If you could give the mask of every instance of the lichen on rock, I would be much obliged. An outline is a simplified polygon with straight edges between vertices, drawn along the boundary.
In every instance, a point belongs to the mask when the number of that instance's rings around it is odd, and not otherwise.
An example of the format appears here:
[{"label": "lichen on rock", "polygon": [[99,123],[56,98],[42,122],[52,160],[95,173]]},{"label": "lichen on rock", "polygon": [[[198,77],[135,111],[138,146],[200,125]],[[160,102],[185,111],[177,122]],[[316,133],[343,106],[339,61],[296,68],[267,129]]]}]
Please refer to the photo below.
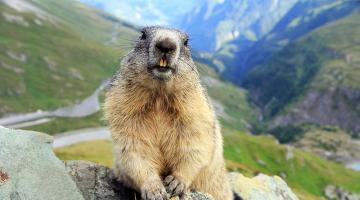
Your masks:
[{"label": "lichen on rock", "polygon": [[276,176],[271,177],[263,174],[260,174],[253,178],[248,178],[238,173],[229,173],[230,182],[234,191],[245,200],[298,200],[297,196],[295,195],[287,185],[280,177]]},{"label": "lichen on rock", "polygon": [[47,135],[34,132],[8,129],[0,126],[0,167],[1,171],[0,192],[0,200],[41,200],[45,199],[62,200],[83,200],[82,196],[74,183],[66,172],[64,164],[56,157],[52,150],[51,144],[52,142],[52,137]]}]

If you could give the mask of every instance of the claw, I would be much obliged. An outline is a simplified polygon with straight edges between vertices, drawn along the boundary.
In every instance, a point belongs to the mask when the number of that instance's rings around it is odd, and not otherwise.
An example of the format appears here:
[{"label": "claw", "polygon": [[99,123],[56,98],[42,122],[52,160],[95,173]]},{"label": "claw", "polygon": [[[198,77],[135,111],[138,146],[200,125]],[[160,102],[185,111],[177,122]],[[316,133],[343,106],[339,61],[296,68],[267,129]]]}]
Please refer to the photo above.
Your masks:
[{"label": "claw", "polygon": [[172,197],[177,196],[182,196],[184,193],[186,189],[186,185],[182,182],[177,179],[173,176],[170,175],[166,177],[164,181],[166,190]]}]

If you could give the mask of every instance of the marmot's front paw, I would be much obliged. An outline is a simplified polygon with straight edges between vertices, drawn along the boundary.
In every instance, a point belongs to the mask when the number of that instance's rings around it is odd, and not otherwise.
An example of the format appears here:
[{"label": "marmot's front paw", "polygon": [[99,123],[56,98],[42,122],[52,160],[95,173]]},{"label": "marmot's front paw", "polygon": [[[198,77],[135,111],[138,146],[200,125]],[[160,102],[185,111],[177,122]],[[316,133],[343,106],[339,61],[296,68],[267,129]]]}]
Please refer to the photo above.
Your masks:
[{"label": "marmot's front paw", "polygon": [[165,186],[166,190],[170,195],[171,197],[178,196],[179,196],[181,200],[184,195],[186,190],[186,184],[181,181],[175,177],[171,175],[170,175],[166,177],[164,181],[165,182]]},{"label": "marmot's front paw", "polygon": [[166,191],[165,188],[161,182],[153,181],[149,181],[149,182],[144,184],[141,188],[141,195],[143,200],[168,200],[169,198],[169,196]]}]

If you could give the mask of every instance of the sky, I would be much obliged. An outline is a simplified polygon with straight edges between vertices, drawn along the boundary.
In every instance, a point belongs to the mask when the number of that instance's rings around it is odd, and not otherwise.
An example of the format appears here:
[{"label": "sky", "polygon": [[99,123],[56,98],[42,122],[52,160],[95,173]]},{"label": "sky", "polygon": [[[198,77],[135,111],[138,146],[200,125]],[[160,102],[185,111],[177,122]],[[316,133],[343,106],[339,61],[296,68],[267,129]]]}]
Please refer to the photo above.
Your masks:
[{"label": "sky", "polygon": [[168,25],[175,24],[181,20],[183,15],[189,12],[197,5],[203,2],[205,0],[80,0],[80,1],[96,7],[100,9],[110,13],[122,19],[137,25],[145,26],[148,25]]}]

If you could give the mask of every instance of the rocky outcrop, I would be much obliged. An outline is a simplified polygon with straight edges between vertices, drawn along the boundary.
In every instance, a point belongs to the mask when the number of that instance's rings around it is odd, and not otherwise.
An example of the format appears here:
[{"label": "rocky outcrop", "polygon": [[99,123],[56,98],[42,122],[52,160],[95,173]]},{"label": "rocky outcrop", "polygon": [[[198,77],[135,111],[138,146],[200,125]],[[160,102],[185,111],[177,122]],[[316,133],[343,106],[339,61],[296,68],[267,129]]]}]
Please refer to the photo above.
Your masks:
[{"label": "rocky outcrop", "polygon": [[326,127],[308,127],[302,137],[293,143],[294,146],[303,150],[314,153],[326,159],[338,162],[345,164],[353,163],[355,161],[360,160],[360,140],[352,139],[351,136],[344,131],[338,128],[325,126]]},{"label": "rocky outcrop", "polygon": [[[83,161],[65,161],[66,168],[68,172],[80,190],[86,200],[126,200],[141,199],[141,196],[135,191],[124,186],[117,181],[111,169],[91,162]],[[190,194],[189,200],[213,200],[210,196],[203,194],[195,192]]]},{"label": "rocky outcrop", "polygon": [[[138,193],[122,185],[116,181],[111,169],[97,164],[85,161],[64,161],[68,172],[76,183],[77,184],[85,199],[104,199],[108,200],[129,199],[129,200],[136,199],[141,199]],[[229,177],[231,182],[232,187],[237,196],[245,200],[298,200],[298,199],[288,186],[281,178],[276,176],[272,177],[262,174],[259,175],[253,178],[246,178],[241,174],[232,172],[234,173],[229,173]],[[197,192],[189,194],[188,200],[214,200],[211,196]]]},{"label": "rocky outcrop", "polygon": [[353,193],[349,192],[342,188],[332,185],[328,185],[325,189],[325,191],[324,191],[327,198],[333,200],[360,200],[360,193]]},{"label": "rocky outcrop", "polygon": [[28,131],[19,131],[4,128],[0,126],[0,200],[42,200],[46,199],[59,200],[82,200],[83,198],[80,192],[70,177],[66,172],[63,162],[58,159],[53,152],[51,147],[52,137],[47,135]]},{"label": "rocky outcrop", "polygon": [[331,88],[325,91],[317,91],[313,90],[308,92],[307,93],[303,100],[297,103],[296,106],[286,113],[277,117],[272,121],[270,129],[281,126],[294,125],[298,125],[306,123],[312,123],[322,125],[333,125],[338,126],[348,131],[360,132],[360,90],[348,88]]},{"label": "rocky outcrop", "polygon": [[[44,199],[61,200],[128,200],[141,199],[139,194],[133,190],[124,186],[116,180],[111,169],[91,162],[83,161],[60,161],[54,154],[51,147],[52,137],[46,135],[28,131],[12,130],[0,127],[0,200],[18,200],[23,199],[40,200]],[[251,200],[298,200],[291,190],[281,178],[277,177],[270,177],[262,174],[252,178],[247,178],[238,173],[230,173],[229,176],[234,192],[243,198],[236,199]],[[209,195],[197,192],[193,192],[188,195],[188,200],[215,200]]]},{"label": "rocky outcrop", "polygon": [[280,177],[276,176],[271,177],[263,174],[260,174],[253,178],[248,178],[238,173],[229,173],[229,176],[233,190],[241,197],[246,200],[298,200],[297,196],[295,195],[287,185]]}]

